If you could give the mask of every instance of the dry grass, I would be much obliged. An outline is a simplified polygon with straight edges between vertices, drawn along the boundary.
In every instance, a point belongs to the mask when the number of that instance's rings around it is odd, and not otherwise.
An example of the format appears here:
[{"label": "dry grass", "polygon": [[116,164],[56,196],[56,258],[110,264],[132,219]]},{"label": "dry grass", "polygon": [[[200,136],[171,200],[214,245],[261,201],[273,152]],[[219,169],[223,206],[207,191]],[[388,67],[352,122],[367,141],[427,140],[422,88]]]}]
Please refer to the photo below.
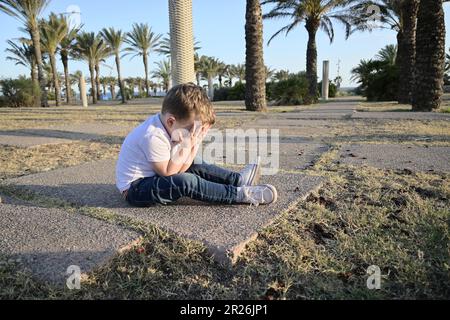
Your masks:
[{"label": "dry grass", "polygon": [[[108,211],[94,208],[76,208],[79,212],[142,232],[144,238],[132,248],[117,255],[111,263],[87,275],[80,291],[68,291],[35,281],[29,274],[21,272],[15,261],[0,256],[0,299],[54,298],[73,299],[247,299],[347,299],[389,298],[400,299],[415,298],[446,299],[450,298],[450,213],[448,205],[450,194],[450,174],[442,174],[399,172],[368,167],[353,167],[335,162],[340,143],[353,142],[379,143],[387,141],[396,143],[413,142],[422,145],[449,145],[450,129],[446,121],[375,121],[344,121],[330,121],[330,127],[317,137],[329,142],[334,146],[306,173],[328,177],[328,181],[321,190],[282,215],[274,224],[262,231],[257,240],[250,244],[234,268],[226,269],[214,262],[200,243],[183,239],[160,230],[122,219]],[[0,150],[0,179],[38,172],[117,156],[122,137],[106,137],[95,141],[80,141],[69,144],[22,148],[5,147]],[[106,119],[128,119],[130,123],[147,118],[145,114],[121,116],[115,106],[105,106],[96,111],[61,110],[41,113],[31,109],[0,113],[0,129],[40,127],[47,127],[59,121],[102,122]],[[0,191],[43,206],[75,209],[66,204],[0,188]],[[367,268],[374,264],[382,268],[382,290],[372,291],[366,288]],[[218,119],[220,128],[235,127],[250,119],[237,116]],[[241,105],[219,105],[224,110],[236,110]],[[138,112],[142,106],[124,107]],[[431,140],[413,140],[423,136]]]}]

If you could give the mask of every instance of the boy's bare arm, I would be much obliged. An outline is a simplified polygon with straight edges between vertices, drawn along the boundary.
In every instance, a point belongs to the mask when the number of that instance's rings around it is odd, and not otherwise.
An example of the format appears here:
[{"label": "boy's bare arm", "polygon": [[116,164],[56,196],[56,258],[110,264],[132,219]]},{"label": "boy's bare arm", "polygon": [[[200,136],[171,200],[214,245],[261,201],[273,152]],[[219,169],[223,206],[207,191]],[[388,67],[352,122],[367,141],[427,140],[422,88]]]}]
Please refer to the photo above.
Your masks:
[{"label": "boy's bare arm", "polygon": [[202,125],[198,130],[200,132],[196,133],[193,134],[197,136],[196,141],[192,142],[195,143],[192,148],[191,153],[189,158],[185,163],[185,165],[181,168],[180,173],[185,173],[192,165],[197,155],[200,145],[207,134],[211,126],[209,125]]},{"label": "boy's bare arm", "polygon": [[180,136],[180,143],[178,147],[170,160],[164,162],[152,163],[154,169],[157,175],[166,177],[185,172],[190,168],[198,152],[199,147],[201,142],[209,129],[209,126],[203,126],[198,128],[194,127],[189,138],[187,139]]}]

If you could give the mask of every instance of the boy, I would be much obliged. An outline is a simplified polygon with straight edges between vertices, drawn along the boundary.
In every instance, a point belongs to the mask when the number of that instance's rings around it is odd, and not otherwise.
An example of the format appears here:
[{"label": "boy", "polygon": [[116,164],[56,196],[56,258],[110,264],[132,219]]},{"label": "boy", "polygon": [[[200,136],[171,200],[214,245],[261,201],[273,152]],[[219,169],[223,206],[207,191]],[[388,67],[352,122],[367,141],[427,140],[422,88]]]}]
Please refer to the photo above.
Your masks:
[{"label": "boy", "polygon": [[215,122],[215,116],[211,102],[202,88],[190,83],[176,86],[170,90],[164,100],[161,113],[149,118],[129,134],[123,143],[116,168],[116,184],[125,199],[133,206],[145,207],[157,204],[170,204],[182,197],[188,197],[197,200],[224,204],[249,203],[254,205],[274,203],[277,199],[277,192],[274,186],[268,185],[255,186],[259,178],[260,172],[260,163],[249,165],[239,173],[230,171],[219,167],[202,162],[198,164],[194,163],[200,144],[210,128]]}]

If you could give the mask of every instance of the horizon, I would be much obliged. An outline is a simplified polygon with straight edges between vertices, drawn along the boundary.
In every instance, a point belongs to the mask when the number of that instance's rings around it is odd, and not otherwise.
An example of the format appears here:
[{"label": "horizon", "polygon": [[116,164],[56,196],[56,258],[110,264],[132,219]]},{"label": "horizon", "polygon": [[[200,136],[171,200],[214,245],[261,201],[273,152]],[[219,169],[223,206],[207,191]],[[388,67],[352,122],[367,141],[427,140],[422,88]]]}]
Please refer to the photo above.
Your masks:
[{"label": "horizon", "polygon": [[[226,3],[217,1],[193,0],[194,35],[200,43],[199,55],[213,56],[228,64],[245,63],[245,1],[231,0]],[[80,7],[83,30],[98,32],[104,27],[115,27],[129,32],[133,23],[148,23],[155,33],[164,35],[169,32],[169,18],[167,1],[158,1],[156,5],[144,0],[133,0],[133,7],[127,4],[115,6],[119,1],[93,1],[80,0],[76,2],[67,0],[51,1],[42,17],[47,17],[50,12],[65,13],[70,6]],[[321,30],[317,36],[318,58],[318,80],[322,78],[322,60],[330,60],[330,79],[335,79],[338,75],[338,61],[340,61],[340,75],[343,79],[342,87],[356,87],[357,83],[350,81],[351,71],[362,59],[372,59],[382,47],[396,43],[396,34],[394,30],[378,29],[371,32],[359,32],[352,35],[346,41],[342,24],[335,23],[335,38],[332,44]],[[287,24],[287,18],[277,20],[264,20],[264,48],[265,64],[272,69],[297,72],[306,70],[306,56],[307,34],[303,23],[286,37],[282,34],[273,40],[268,47],[267,40],[283,26]],[[3,14],[2,23],[3,27],[0,31],[0,60],[3,64],[0,78],[15,78],[21,75],[30,76],[27,68],[6,61],[7,40],[15,39],[25,35],[19,30],[21,23],[16,19]],[[125,57],[121,60],[123,77],[143,77],[144,73],[141,59]],[[116,76],[113,58],[109,58],[101,68],[101,76]],[[71,60],[69,64],[70,74],[78,70],[88,75],[88,67],[85,62]],[[149,58],[149,72],[155,69],[155,63],[164,59],[162,55],[152,52]],[[450,24],[450,6],[444,3],[446,27]],[[446,32],[446,49],[450,39],[450,33]],[[58,58],[58,70],[62,71],[62,64]],[[263,5],[263,13],[268,12],[268,7]],[[143,9],[136,11],[136,6]]]}]

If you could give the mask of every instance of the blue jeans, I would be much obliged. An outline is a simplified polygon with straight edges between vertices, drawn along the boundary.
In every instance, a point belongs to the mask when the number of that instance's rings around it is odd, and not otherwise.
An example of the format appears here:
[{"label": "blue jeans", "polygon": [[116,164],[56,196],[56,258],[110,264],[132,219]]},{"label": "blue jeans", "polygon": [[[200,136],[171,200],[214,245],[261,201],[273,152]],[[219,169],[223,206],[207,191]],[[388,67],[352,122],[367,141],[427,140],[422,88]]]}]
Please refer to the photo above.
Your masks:
[{"label": "blue jeans", "polygon": [[193,164],[186,173],[174,175],[169,177],[156,176],[147,178],[142,178],[137,180],[132,183],[128,192],[127,201],[133,206],[142,207],[146,207],[157,204],[170,204],[176,201],[182,197],[189,197],[193,199],[208,202],[227,204],[231,204],[236,203],[237,195],[237,188],[241,183],[241,174],[230,171],[220,167],[202,162],[201,164]]}]

